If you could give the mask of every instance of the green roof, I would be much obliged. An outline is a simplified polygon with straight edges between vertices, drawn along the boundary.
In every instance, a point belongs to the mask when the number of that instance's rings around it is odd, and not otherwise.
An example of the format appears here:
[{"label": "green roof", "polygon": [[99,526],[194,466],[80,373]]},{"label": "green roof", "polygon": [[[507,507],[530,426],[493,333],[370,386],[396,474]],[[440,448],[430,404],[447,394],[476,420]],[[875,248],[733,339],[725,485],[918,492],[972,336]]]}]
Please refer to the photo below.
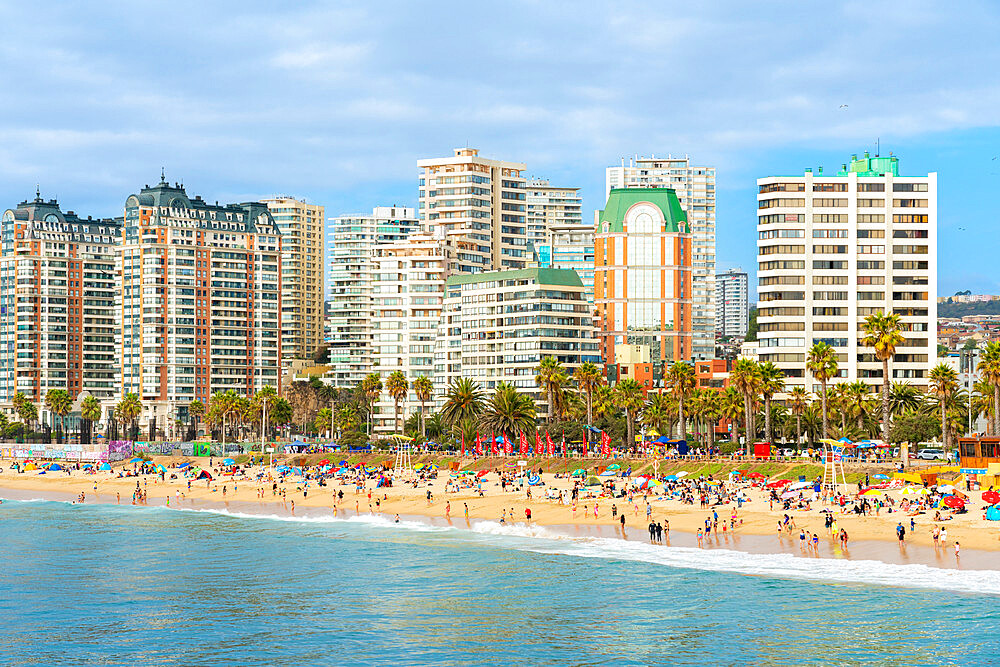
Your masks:
[{"label": "green roof", "polygon": [[633,206],[640,203],[649,203],[659,208],[665,220],[665,232],[681,232],[687,230],[687,221],[686,214],[681,205],[673,188],[614,188],[610,192],[605,209],[599,212],[598,221],[599,227],[603,227],[604,222],[610,223],[609,232],[624,232],[623,224],[625,213]]},{"label": "green roof", "polygon": [[846,176],[852,173],[857,173],[858,176],[883,176],[888,173],[894,176],[899,176],[898,163],[898,158],[894,156],[886,157],[870,157],[869,153],[865,152],[864,157],[859,159],[856,155],[852,155],[851,162],[839,171],[837,176]]},{"label": "green roof", "polygon": [[535,268],[493,271],[470,274],[451,275],[447,280],[447,286],[474,284],[493,281],[510,280],[520,280],[527,279],[541,285],[552,285],[577,287],[583,287],[582,281],[576,271],[569,269]]}]

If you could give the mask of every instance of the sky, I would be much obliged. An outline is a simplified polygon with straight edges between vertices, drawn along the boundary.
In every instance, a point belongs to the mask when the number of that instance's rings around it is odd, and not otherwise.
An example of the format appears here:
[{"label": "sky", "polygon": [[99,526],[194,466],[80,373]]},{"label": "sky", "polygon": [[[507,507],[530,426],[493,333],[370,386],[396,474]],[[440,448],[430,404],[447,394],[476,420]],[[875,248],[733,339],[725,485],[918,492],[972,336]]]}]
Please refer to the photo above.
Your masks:
[{"label": "sky", "polygon": [[1000,170],[1000,4],[984,2],[557,2],[375,2],[350,4],[301,2],[0,2],[0,24],[7,26],[0,50],[0,210],[32,197],[37,184],[45,198],[57,197],[64,210],[95,216],[120,216],[127,195],[165,175],[210,201],[244,201],[281,193],[325,205],[328,216],[369,211],[374,205],[416,205],[417,159],[450,155],[453,147],[476,146],[483,156],[525,162],[528,175],[583,189],[585,222],[604,204],[604,169],[628,155],[684,155],[717,169],[717,268],[755,268],[755,178],[824,166],[829,170],[866,150],[899,155],[902,175],[939,174],[939,295],[968,290],[1000,294],[1000,272],[995,271],[996,194]]}]

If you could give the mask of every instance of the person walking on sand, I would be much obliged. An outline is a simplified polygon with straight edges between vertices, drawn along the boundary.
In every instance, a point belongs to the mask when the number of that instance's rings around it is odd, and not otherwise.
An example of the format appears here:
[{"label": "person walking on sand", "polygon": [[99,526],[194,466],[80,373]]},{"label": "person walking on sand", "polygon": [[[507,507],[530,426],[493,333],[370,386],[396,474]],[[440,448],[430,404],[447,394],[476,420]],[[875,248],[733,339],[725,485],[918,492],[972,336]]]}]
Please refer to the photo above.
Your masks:
[{"label": "person walking on sand", "polygon": [[532,513],[530,508],[525,508],[525,512],[526,522],[530,524],[531,520]]},{"label": "person walking on sand", "polygon": [[446,518],[450,519],[450,502],[449,500],[446,504],[445,512]]}]

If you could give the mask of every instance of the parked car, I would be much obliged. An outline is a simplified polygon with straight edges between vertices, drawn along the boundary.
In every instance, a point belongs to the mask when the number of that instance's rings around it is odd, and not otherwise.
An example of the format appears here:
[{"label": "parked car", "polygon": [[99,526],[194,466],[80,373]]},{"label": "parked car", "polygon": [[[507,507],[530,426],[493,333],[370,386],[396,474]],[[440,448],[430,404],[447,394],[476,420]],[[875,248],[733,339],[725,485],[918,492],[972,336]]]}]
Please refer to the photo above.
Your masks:
[{"label": "parked car", "polygon": [[930,448],[925,448],[918,451],[916,458],[924,460],[929,460],[944,459],[946,455],[942,449]]}]

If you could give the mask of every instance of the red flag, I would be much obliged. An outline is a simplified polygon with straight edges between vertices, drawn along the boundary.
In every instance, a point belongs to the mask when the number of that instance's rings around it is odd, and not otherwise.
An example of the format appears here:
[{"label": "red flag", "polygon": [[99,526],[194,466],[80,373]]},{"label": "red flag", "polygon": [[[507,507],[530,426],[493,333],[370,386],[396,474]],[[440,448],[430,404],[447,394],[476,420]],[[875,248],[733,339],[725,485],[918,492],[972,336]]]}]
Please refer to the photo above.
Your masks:
[{"label": "red flag", "polygon": [[521,431],[519,438],[519,454],[523,456],[530,452],[527,438],[525,433]]},{"label": "red flag", "polygon": [[540,457],[544,456],[545,452],[542,440],[539,432],[536,431],[536,442],[535,447],[536,451],[536,455]]},{"label": "red flag", "polygon": [[496,442],[495,433],[491,435],[491,441],[492,445],[491,449],[493,457],[498,455],[498,447]]},{"label": "red flag", "polygon": [[464,432],[461,437],[461,457],[464,458],[465,456],[465,447]]},{"label": "red flag", "polygon": [[548,432],[546,432],[546,442],[548,454],[549,457],[553,457],[555,454],[555,445]]},{"label": "red flag", "polygon": [[504,454],[510,457],[513,453],[513,449],[512,444],[505,433],[503,433],[502,436],[504,448]]},{"label": "red flag", "polygon": [[477,457],[483,455],[482,448],[481,437],[477,430],[475,448]]},{"label": "red flag", "polygon": [[602,431],[601,440],[601,455],[604,459],[610,457],[610,437],[607,433]]}]

